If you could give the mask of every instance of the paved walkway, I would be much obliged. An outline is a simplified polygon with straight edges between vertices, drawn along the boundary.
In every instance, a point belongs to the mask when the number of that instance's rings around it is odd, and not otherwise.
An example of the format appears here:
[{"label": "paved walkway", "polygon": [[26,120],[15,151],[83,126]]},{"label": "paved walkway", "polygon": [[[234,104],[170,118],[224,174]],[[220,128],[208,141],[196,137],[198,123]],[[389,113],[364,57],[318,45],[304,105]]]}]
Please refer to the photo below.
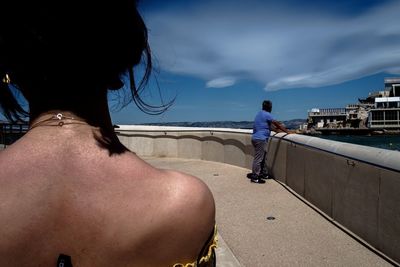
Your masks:
[{"label": "paved walkway", "polygon": [[[220,235],[223,239],[221,246],[218,251],[218,267],[243,266],[247,267],[288,266],[391,266],[390,264],[364,247],[295,197],[274,180],[267,180],[266,184],[251,184],[246,177],[249,170],[230,165],[213,162],[194,160],[163,158],[145,158],[149,163],[159,168],[174,169],[194,175],[203,180],[210,188],[214,195],[217,209],[217,222]],[[267,220],[267,217],[274,217],[276,220]]]}]

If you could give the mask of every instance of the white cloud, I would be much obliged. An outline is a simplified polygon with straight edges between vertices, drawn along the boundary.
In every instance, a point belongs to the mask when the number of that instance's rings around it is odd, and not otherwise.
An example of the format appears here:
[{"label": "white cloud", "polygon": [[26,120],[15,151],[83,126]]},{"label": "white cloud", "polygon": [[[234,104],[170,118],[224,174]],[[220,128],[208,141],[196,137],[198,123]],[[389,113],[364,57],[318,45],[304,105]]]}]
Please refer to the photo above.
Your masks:
[{"label": "white cloud", "polygon": [[206,87],[209,88],[222,88],[231,86],[235,84],[235,79],[230,77],[220,77],[222,78],[217,78],[209,81],[206,83]]},{"label": "white cloud", "polygon": [[240,79],[253,79],[265,84],[267,90],[277,90],[285,88],[308,87],[317,87],[335,84],[384,71],[399,73],[400,67],[400,25],[398,17],[400,10],[400,1],[394,1],[371,9],[352,17],[315,9],[303,10],[294,3],[283,8],[263,2],[233,1],[231,5],[221,1],[198,1],[190,8],[180,8],[160,10],[146,15],[146,21],[150,31],[150,43],[161,68],[172,72],[192,75],[206,79],[208,87],[221,87],[230,86]]},{"label": "white cloud", "polygon": [[400,75],[400,67],[396,68],[392,68],[387,70],[387,72],[395,75]]}]

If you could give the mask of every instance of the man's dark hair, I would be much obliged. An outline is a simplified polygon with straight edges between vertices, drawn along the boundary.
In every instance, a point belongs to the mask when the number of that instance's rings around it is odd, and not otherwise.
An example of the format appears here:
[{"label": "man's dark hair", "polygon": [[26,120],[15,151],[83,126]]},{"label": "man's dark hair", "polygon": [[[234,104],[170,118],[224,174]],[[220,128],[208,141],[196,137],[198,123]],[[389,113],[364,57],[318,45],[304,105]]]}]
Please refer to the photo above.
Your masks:
[{"label": "man's dark hair", "polygon": [[272,110],[272,102],[269,100],[264,100],[262,104],[262,110],[269,112],[273,111]]}]

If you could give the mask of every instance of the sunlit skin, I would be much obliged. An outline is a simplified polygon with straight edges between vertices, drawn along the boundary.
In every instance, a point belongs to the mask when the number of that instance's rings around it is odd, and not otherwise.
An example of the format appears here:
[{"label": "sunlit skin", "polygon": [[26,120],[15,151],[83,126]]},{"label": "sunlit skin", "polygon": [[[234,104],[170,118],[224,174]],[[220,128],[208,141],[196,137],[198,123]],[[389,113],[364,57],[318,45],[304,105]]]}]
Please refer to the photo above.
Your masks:
[{"label": "sunlit skin", "polygon": [[[30,129],[23,137],[0,153],[0,266],[14,267],[35,266],[55,267],[60,254],[70,255],[74,267],[113,266],[171,266],[176,263],[192,263],[196,260],[214,228],[215,222],[215,210],[213,197],[207,186],[196,177],[173,171],[154,168],[124,146],[115,134],[110,117],[107,98],[108,90],[120,90],[126,79],[129,96],[144,110],[149,109],[139,96],[141,79],[134,80],[133,69],[145,58],[145,78],[151,69],[151,55],[147,40],[147,29],[136,8],[136,0],[97,1],[88,6],[76,0],[58,2],[43,0],[34,1],[14,0],[3,3],[2,10],[7,10],[0,18],[0,110],[8,120],[17,120],[24,115],[23,108],[29,113]],[[25,97],[29,106],[20,105],[21,96]],[[19,98],[15,98],[16,87]],[[121,78],[128,73],[128,79]]]},{"label": "sunlit skin", "polygon": [[[208,187],[197,178],[181,173],[154,168],[129,151],[118,154],[110,155],[109,151],[101,146],[95,136],[101,134],[100,129],[112,128],[105,97],[92,102],[87,117],[77,117],[74,107],[87,106],[74,103],[69,110],[38,111],[31,124],[46,119],[51,115],[59,112],[75,118],[75,120],[66,120],[63,126],[48,126],[48,122],[40,123],[17,142],[0,153],[0,219],[2,226],[0,233],[0,266],[54,266],[59,254],[71,255],[74,266],[138,266],[168,266],[178,262],[193,262],[212,231],[214,223],[214,202]],[[101,122],[100,126],[95,126],[84,123],[75,124],[74,121],[93,121]]]}]

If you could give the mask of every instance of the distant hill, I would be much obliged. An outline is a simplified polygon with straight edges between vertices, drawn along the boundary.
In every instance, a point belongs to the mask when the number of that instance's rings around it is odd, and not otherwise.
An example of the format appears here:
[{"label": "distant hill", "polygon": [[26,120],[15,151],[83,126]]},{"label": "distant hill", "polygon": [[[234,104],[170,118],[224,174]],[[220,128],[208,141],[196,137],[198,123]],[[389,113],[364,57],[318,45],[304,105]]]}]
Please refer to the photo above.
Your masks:
[{"label": "distant hill", "polygon": [[[148,123],[145,125],[168,126],[189,127],[193,127],[216,128],[223,128],[246,129],[253,129],[253,121],[215,121],[213,122],[177,122],[155,123]],[[298,129],[300,125],[307,121],[304,119],[292,119],[294,120],[283,121],[282,123],[289,129]]]},{"label": "distant hill", "polygon": [[299,126],[305,123],[307,123],[307,119],[292,119],[294,120],[284,121],[283,120],[283,124],[289,129],[299,129]]}]

